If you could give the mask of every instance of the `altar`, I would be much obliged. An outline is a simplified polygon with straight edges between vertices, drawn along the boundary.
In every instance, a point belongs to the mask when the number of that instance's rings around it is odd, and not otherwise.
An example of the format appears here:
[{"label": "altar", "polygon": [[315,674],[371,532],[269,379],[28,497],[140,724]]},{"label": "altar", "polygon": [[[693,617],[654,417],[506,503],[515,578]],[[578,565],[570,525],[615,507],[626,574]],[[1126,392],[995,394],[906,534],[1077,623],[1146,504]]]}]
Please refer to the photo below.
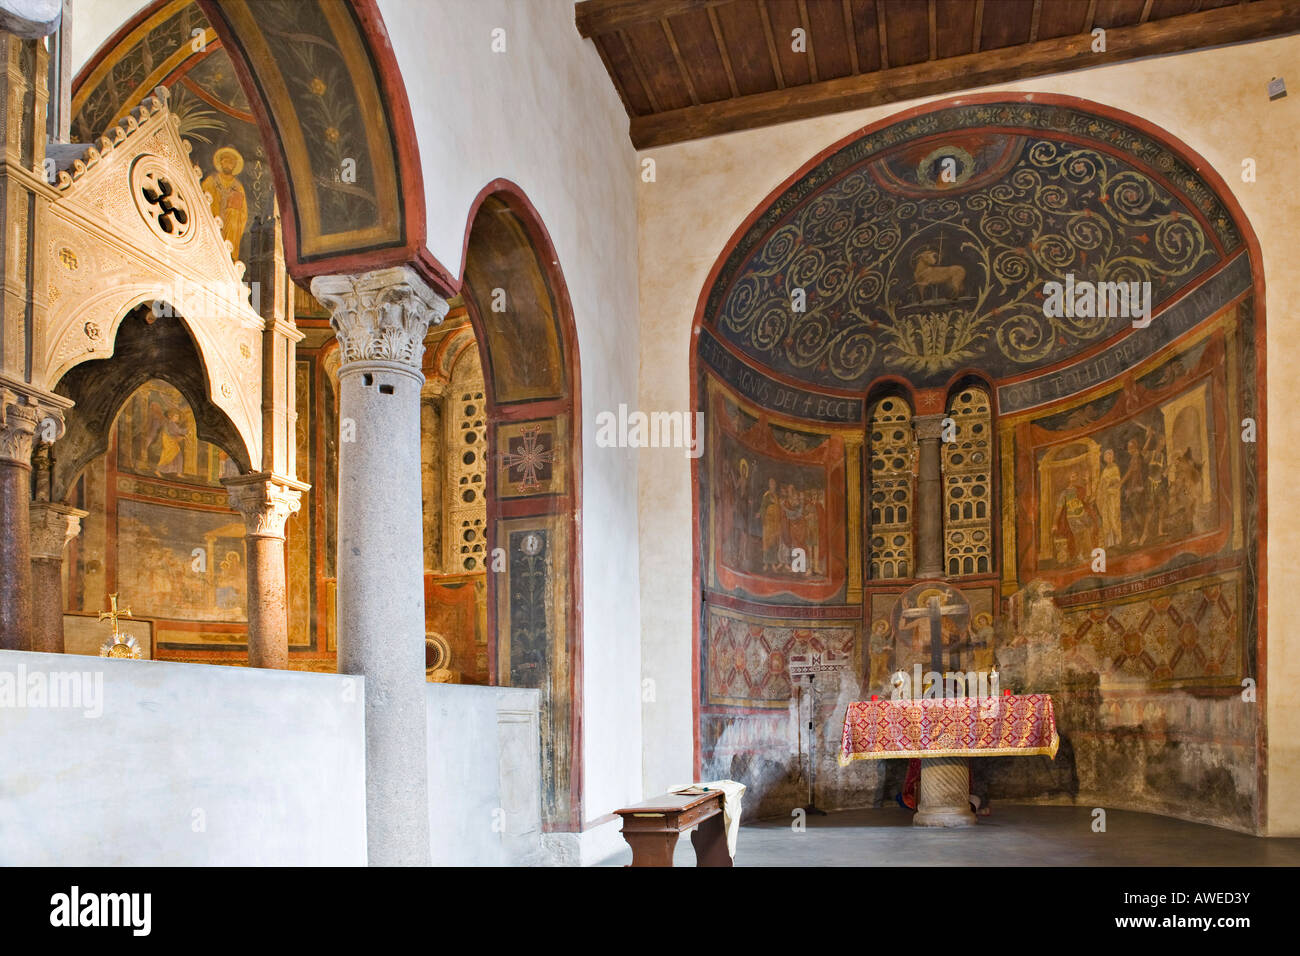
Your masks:
[{"label": "altar", "polygon": [[935,698],[855,701],[847,706],[838,761],[842,767],[856,759],[922,759],[918,807],[913,822],[916,826],[958,827],[976,823],[968,803],[969,757],[1046,755],[1054,759],[1059,746],[1052,698],[1043,694],[1011,695],[987,697]]}]

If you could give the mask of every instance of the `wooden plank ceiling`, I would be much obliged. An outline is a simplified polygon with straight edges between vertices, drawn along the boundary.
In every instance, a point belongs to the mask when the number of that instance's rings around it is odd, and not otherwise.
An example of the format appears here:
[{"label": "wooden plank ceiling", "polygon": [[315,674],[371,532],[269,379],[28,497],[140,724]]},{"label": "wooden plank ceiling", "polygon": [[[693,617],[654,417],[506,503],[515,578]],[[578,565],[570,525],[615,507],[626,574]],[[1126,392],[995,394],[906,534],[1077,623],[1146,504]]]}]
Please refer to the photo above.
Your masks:
[{"label": "wooden plank ceiling", "polygon": [[[578,31],[593,41],[631,119],[629,134],[638,149],[831,113],[1095,66],[1103,63],[1300,32],[1300,0],[584,0],[574,6]],[[1105,29],[1106,52],[1092,51],[1094,28]],[[795,29],[803,29],[805,50],[795,51]]]}]

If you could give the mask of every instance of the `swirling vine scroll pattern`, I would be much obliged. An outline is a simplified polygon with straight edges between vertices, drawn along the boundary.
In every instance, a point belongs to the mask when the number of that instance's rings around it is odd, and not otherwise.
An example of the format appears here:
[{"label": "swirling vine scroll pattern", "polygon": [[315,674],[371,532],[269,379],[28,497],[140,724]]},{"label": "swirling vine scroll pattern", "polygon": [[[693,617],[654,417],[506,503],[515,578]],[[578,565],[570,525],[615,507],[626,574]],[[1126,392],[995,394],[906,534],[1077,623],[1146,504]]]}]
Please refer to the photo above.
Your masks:
[{"label": "swirling vine scroll pattern", "polygon": [[[742,239],[743,259],[732,254],[708,300],[706,319],[744,352],[774,370],[825,386],[860,387],[885,370],[904,370],[921,384],[942,379],[957,367],[976,365],[999,377],[1066,357],[1121,330],[1128,316],[1046,316],[1042,288],[1048,281],[1151,282],[1153,303],[1167,298],[1223,259],[1220,246],[1240,240],[1223,211],[1175,157],[1151,150],[1147,137],[1093,117],[1085,131],[1108,142],[1103,150],[1076,141],[1083,113],[1051,107],[1052,119],[1074,131],[1072,138],[1026,137],[1019,158],[1002,177],[959,191],[907,196],[890,190],[874,168],[885,153],[856,142],[828,158],[773,203]],[[918,285],[917,258],[928,249],[935,253],[932,261],[962,277],[944,296]],[[1033,105],[1004,107],[977,109],[981,115],[1036,117],[1040,125],[1050,125]],[[948,111],[932,115],[933,122],[911,127],[913,134],[935,134],[954,127]],[[874,134],[889,151],[909,142],[891,127]],[[1117,142],[1140,153],[1140,164],[1114,152]]]}]

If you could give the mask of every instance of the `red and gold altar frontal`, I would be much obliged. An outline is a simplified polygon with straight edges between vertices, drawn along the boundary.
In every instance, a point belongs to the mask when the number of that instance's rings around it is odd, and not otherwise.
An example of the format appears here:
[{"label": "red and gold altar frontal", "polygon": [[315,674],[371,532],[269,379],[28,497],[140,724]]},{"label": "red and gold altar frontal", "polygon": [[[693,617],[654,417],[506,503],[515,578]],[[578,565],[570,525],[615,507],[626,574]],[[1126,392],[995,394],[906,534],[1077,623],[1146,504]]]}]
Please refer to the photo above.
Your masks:
[{"label": "red and gold altar frontal", "polygon": [[1016,755],[1021,756],[1040,754],[1055,758],[1059,744],[1051,695],[1033,694],[1018,696],[857,701],[849,704],[845,716],[839,760],[841,767],[856,759],[871,759]]}]

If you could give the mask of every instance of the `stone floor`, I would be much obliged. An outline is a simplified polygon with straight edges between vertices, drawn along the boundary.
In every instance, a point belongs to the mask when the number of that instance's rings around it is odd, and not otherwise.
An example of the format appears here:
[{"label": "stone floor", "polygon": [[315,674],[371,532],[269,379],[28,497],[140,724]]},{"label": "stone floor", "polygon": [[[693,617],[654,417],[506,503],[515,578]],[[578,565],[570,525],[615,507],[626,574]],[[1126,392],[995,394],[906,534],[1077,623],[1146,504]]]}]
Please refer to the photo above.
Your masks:
[{"label": "stone floor", "polygon": [[[913,828],[911,812],[898,808],[846,811],[808,818],[805,833],[793,832],[790,823],[779,820],[759,822],[741,827],[736,862],[738,866],[966,866],[993,865],[1118,866],[1300,866],[1300,838],[1266,839],[1150,814],[1115,810],[1106,811],[1106,833],[1093,832],[1091,808],[996,804],[990,817],[980,818],[977,827],[955,830]],[[689,835],[682,835],[674,856],[676,866],[695,866]],[[624,866],[632,859],[627,848],[605,864]]]}]

